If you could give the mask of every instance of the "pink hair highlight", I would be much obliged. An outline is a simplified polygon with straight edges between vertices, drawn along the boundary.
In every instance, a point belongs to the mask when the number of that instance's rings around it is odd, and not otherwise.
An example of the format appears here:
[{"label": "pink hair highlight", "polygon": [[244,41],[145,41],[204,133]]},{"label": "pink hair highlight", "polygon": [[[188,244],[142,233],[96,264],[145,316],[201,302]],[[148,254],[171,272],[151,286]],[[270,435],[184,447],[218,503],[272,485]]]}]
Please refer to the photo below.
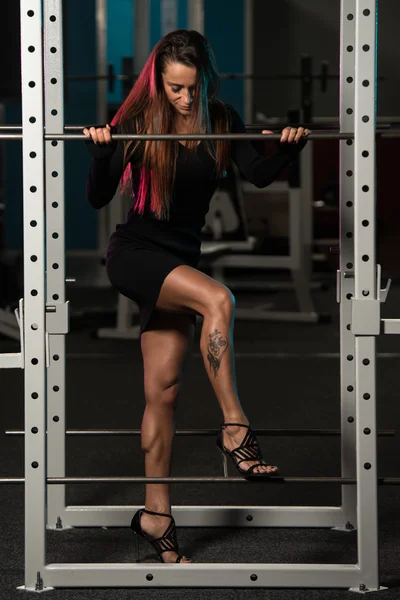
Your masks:
[{"label": "pink hair highlight", "polygon": [[155,79],[156,69],[155,67],[157,52],[156,53],[157,46],[151,53],[144,67],[126,99],[112,120],[111,125],[117,126],[121,124],[124,119],[134,106],[143,104],[143,100],[156,95],[156,83]]},{"label": "pink hair highlight", "polygon": [[139,188],[136,200],[134,207],[136,213],[143,214],[145,210],[147,195],[150,185],[151,178],[151,174],[145,169],[141,167],[140,174],[140,181]]},{"label": "pink hair highlight", "polygon": [[[158,68],[163,69],[169,60],[197,66],[199,72],[193,108],[193,121],[187,133],[212,132],[210,109],[212,104],[215,133],[223,133],[227,132],[226,111],[223,104],[216,99],[219,82],[213,55],[205,39],[196,31],[178,30],[163,37],[154,48],[130,92],[112,120],[111,125],[116,126],[119,134],[161,134],[173,131],[173,112],[158,77]],[[124,143],[124,171],[121,181],[121,188],[123,193],[133,198],[133,210],[142,215],[148,210],[158,218],[169,218],[172,193],[175,177],[179,145],[166,142],[129,140]],[[207,151],[216,162],[217,174],[220,176],[229,160],[229,146],[227,142],[218,141],[215,143],[209,142],[205,144]],[[139,182],[133,185],[133,168],[138,176]],[[196,141],[187,143],[192,151],[197,145]]]},{"label": "pink hair highlight", "polygon": [[[116,126],[120,126],[128,114],[133,106],[139,106],[143,103],[143,99],[152,100],[156,97],[157,93],[156,80],[156,66],[157,48],[154,48],[130,93],[112,120],[111,125]],[[143,214],[145,210],[148,193],[151,188],[152,191],[151,198],[151,210],[157,213],[158,198],[154,196],[154,186],[152,180],[151,171],[141,166],[140,171],[139,187],[136,194],[134,205],[135,212]],[[123,191],[128,190],[134,192],[131,188],[132,182],[132,168],[130,162],[128,162],[123,174],[121,181],[121,186]],[[126,145],[125,157],[129,148],[135,142],[132,142]]]},{"label": "pink hair highlight", "polygon": [[150,56],[148,63],[150,63],[148,65],[150,73],[149,78],[150,98],[153,99],[155,98],[157,94],[156,81],[156,54],[153,50],[153,52]]}]

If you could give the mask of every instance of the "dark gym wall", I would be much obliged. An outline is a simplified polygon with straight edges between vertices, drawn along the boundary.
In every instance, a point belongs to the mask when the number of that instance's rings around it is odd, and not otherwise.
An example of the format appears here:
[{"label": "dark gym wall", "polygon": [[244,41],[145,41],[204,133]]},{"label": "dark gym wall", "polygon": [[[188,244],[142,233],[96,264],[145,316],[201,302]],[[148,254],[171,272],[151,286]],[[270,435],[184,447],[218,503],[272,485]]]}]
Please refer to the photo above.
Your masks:
[{"label": "dark gym wall", "polygon": [[[150,43],[151,49],[159,41],[163,34],[162,30],[161,13],[161,4],[160,0],[151,0],[150,7]],[[176,28],[187,28],[187,18],[188,14],[187,5],[187,0],[177,0],[176,9]]]},{"label": "dark gym wall", "polygon": [[20,27],[19,8],[19,2],[16,0],[1,0],[0,9],[2,28],[0,39],[0,56],[2,57],[0,61],[0,102],[7,100],[20,98],[20,38],[19,31]]},{"label": "dark gym wall", "polygon": [[[291,74],[300,72],[300,54],[308,54],[314,57],[314,72],[318,70],[321,60],[329,60],[330,71],[338,73],[339,67],[339,28],[340,0],[274,0],[266,2],[262,0],[254,0],[254,74]],[[300,104],[300,81],[285,81],[265,82],[256,80],[254,87],[254,98],[256,110],[270,116],[284,117],[289,108],[298,108]],[[338,114],[338,85],[334,81],[325,97],[320,93],[318,84],[314,83],[315,116],[329,116]]]},{"label": "dark gym wall", "polygon": [[[4,241],[6,250],[18,250],[22,248],[23,232],[22,207],[22,167],[21,142],[11,141],[4,142],[4,173],[5,207],[5,230]],[[20,102],[14,102],[5,104],[5,120],[7,124],[20,124],[22,120],[21,107]]]},{"label": "dark gym wall", "polygon": [[[108,17],[107,30],[107,54],[108,62],[114,66],[114,70],[117,74],[122,73],[122,58],[132,56],[134,44],[134,13],[132,0],[107,0],[107,13]],[[118,104],[122,101],[123,83],[117,80],[114,85],[114,91],[108,93],[108,100],[109,104]]]},{"label": "dark gym wall", "polygon": [[[255,62],[254,69],[256,74],[275,74],[300,72],[300,54],[310,54],[314,60],[314,72],[319,72],[321,60],[328,60],[330,67],[330,73],[339,73],[340,29],[340,0],[254,0],[254,48]],[[400,20],[400,2],[396,0],[380,0],[379,5],[378,74],[389,79],[378,86],[378,114],[384,116],[394,116],[399,114],[400,86],[398,27]],[[285,82],[265,82],[257,81],[255,85],[255,109],[271,116],[284,116],[289,108],[294,108],[300,106],[300,83],[295,81]],[[314,115],[320,117],[337,116],[339,103],[339,82],[329,82],[328,93],[321,93],[318,82],[314,82]]]},{"label": "dark gym wall", "polygon": [[[6,122],[14,124],[21,123],[20,99],[21,95],[20,52],[20,27],[19,4],[16,0],[0,0],[0,13],[3,25],[0,42],[0,102],[4,104],[4,117]],[[20,247],[22,238],[22,217],[21,148],[20,142],[2,142],[2,150],[4,158],[3,171],[4,198],[7,203],[5,217],[4,244],[9,247],[10,235],[10,221],[12,225],[13,234],[12,238],[17,240],[13,247]]]},{"label": "dark gym wall", "polygon": [[[205,21],[204,25],[205,33],[215,53],[218,69],[220,73],[236,72],[244,72],[244,57],[243,53],[244,43],[244,0],[209,0],[204,0],[204,9]],[[233,104],[243,118],[244,108],[243,80],[222,81],[219,97],[224,101]]]},{"label": "dark gym wall", "polygon": [[[68,142],[65,146],[66,248],[71,249],[92,249],[96,247],[97,229],[97,213],[88,203],[86,199],[86,183],[90,161],[90,156],[83,142]],[[64,27],[64,59],[66,70],[65,75],[79,75],[96,74],[96,37],[95,0],[66,0],[65,4]],[[65,94],[65,124],[96,124],[97,104],[96,83],[92,81],[78,82],[71,81],[66,83]]]}]

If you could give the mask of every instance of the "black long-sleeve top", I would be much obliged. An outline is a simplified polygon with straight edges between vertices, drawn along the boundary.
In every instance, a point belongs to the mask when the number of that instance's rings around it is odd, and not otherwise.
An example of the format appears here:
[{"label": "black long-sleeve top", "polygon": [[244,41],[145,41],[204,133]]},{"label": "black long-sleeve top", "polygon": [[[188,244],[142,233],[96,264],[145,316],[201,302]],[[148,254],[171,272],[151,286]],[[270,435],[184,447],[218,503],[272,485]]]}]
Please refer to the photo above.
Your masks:
[{"label": "black long-sleeve top", "polygon": [[[135,243],[153,250],[163,249],[195,261],[200,253],[201,233],[209,207],[210,201],[218,185],[214,161],[204,147],[204,142],[200,142],[194,151],[179,143],[179,152],[169,220],[160,220],[147,211],[144,215],[137,214],[132,207],[129,211],[126,222],[117,226],[118,232]],[[242,175],[257,187],[262,188],[271,184],[285,169],[304,146],[307,140],[303,139],[298,144],[280,143],[275,153],[270,157],[261,156],[248,140],[231,141],[231,156]],[[88,147],[93,157],[87,184],[87,195],[89,203],[96,209],[102,208],[110,202],[114,196],[123,173],[123,141],[115,141],[109,145],[99,145],[89,142]],[[228,106],[232,133],[246,133],[246,129],[239,115],[232,107]],[[133,187],[134,193],[139,187],[139,169],[135,168],[140,160],[140,151],[139,158],[135,155],[132,159]]]}]

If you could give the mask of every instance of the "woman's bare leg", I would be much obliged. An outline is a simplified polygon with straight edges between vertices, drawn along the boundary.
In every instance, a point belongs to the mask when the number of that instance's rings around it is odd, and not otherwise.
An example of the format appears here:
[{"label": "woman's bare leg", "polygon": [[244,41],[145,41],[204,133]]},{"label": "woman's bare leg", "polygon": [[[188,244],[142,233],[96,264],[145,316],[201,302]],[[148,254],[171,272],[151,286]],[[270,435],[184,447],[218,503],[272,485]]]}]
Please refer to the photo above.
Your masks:
[{"label": "woman's bare leg", "polygon": [[[169,314],[154,312],[148,329],[141,335],[141,346],[144,364],[144,382],[146,405],[141,428],[142,449],[145,455],[145,472],[147,477],[170,477],[170,469],[172,446],[175,427],[174,420],[176,401],[180,385],[185,358],[188,352],[193,335],[191,319],[184,315]],[[147,484],[146,488],[145,507],[150,511],[172,514],[169,496],[169,486],[165,484]],[[161,537],[171,521],[165,517],[150,516],[144,513],[141,518],[141,527],[153,538]],[[164,562],[175,562],[178,555],[174,552],[166,552],[162,554]],[[184,557],[181,562],[191,562]]]},{"label": "woman's bare leg", "polygon": [[[188,310],[203,316],[203,323],[200,342],[200,347],[206,370],[222,410],[224,422],[229,423],[241,423],[247,425],[248,421],[241,406],[238,395],[236,383],[233,346],[234,298],[227,288],[201,272],[188,266],[181,266],[174,269],[166,278],[161,289],[157,303],[157,309],[171,311],[179,311]],[[224,436],[224,444],[227,449],[232,450],[240,445],[246,433],[247,429],[238,427],[230,427],[223,430]],[[267,466],[258,466],[254,472],[275,472],[277,467]],[[249,461],[241,463],[241,467],[245,470],[259,461]]]}]

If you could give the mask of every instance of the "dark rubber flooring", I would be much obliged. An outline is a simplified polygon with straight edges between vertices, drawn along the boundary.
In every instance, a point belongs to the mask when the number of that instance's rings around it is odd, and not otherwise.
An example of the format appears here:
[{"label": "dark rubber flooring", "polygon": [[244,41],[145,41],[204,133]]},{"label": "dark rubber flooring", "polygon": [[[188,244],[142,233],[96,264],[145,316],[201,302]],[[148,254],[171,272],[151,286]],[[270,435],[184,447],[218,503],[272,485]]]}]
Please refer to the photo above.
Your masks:
[{"label": "dark rubber flooring", "polygon": [[[313,293],[318,310],[332,314],[332,323],[317,325],[237,321],[235,331],[236,370],[241,401],[253,428],[309,428],[335,429],[340,427],[338,306],[333,288]],[[139,428],[144,405],[141,360],[138,342],[97,340],[91,334],[96,327],[111,324],[111,318],[97,312],[72,320],[72,330],[67,339],[67,428]],[[356,562],[356,533],[347,534],[327,529],[223,529],[181,528],[178,533],[182,550],[196,562],[351,563]],[[340,504],[340,487],[330,485],[294,485],[290,486],[192,484],[173,486],[172,501],[174,505],[246,505],[319,506]],[[236,589],[111,589],[62,589],[46,592],[45,598],[84,599],[216,599],[329,600],[354,597],[346,590]],[[396,430],[396,437],[379,438],[379,476],[400,476],[399,453],[400,410],[399,393],[400,340],[396,335],[378,339],[378,428]],[[128,528],[86,528],[47,533],[48,562],[132,562],[134,549],[132,534]],[[67,475],[143,475],[143,462],[138,438],[67,437]],[[278,464],[286,476],[340,476],[340,437],[262,437],[260,442],[267,460]],[[2,486],[0,492],[0,598],[11,600],[25,593],[15,589],[24,582],[24,539],[23,486]],[[217,428],[221,420],[218,405],[206,376],[198,348],[199,326],[192,355],[186,369],[185,380],[177,411],[177,428]],[[23,372],[3,369],[0,373],[1,407],[1,477],[23,476],[23,439],[3,435],[6,429],[24,429]],[[381,585],[390,587],[383,598],[400,599],[400,516],[400,488],[387,486],[379,489]],[[222,475],[222,464],[213,438],[179,437],[175,441],[173,475]],[[143,485],[68,485],[67,505],[118,505],[143,503]],[[110,308],[116,301],[111,289],[98,290],[75,290],[69,293],[74,310],[96,306]],[[237,307],[271,300],[281,309],[295,306],[291,293],[264,295],[237,294]],[[400,318],[400,284],[395,284],[382,311],[382,317]],[[17,343],[0,339],[0,352],[17,351]],[[154,560],[150,548],[145,561]]]}]

